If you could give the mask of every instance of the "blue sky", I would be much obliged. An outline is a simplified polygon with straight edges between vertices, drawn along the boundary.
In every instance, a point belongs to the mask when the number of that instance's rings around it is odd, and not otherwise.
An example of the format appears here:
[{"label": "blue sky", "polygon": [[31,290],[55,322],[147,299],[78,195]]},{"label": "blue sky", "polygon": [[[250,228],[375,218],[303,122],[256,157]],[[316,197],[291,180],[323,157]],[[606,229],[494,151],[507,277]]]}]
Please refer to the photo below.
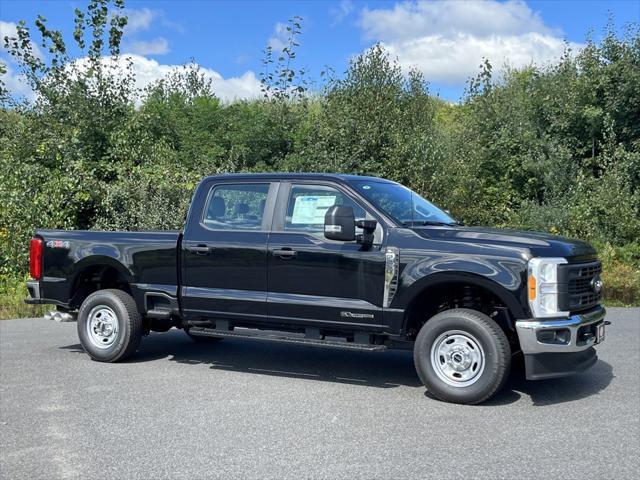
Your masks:
[{"label": "blue sky", "polygon": [[[499,66],[506,62],[514,66],[551,61],[562,53],[566,41],[575,51],[580,48],[590,30],[595,38],[600,38],[611,13],[619,31],[626,22],[640,22],[640,0],[594,1],[430,1],[276,1],[130,0],[126,3],[131,22],[123,41],[123,52],[132,55],[140,86],[162,76],[172,68],[193,59],[204,68],[219,96],[225,99],[245,98],[259,95],[259,78],[263,50],[267,44],[280,45],[283,39],[282,26],[292,15],[303,17],[303,32],[296,65],[307,69],[313,81],[328,64],[339,74],[345,70],[350,59],[377,42],[382,42],[405,70],[413,67],[423,71],[433,93],[453,102],[459,99],[467,78],[475,73],[483,55]],[[69,38],[73,30],[73,9],[87,5],[80,0],[0,0],[0,32],[4,38],[22,18],[31,26],[38,13],[48,18],[49,27],[60,28]],[[4,81],[15,94],[27,94],[24,83],[20,81],[15,65],[4,51],[0,50],[0,60],[7,64],[9,72]]]}]

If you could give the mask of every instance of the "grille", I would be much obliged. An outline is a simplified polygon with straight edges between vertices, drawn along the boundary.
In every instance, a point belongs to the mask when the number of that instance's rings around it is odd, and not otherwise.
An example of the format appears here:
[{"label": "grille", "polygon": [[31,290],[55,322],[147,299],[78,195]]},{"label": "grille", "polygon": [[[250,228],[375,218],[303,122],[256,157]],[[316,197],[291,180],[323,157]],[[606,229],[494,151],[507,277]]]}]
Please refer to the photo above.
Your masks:
[{"label": "grille", "polygon": [[560,297],[561,310],[578,311],[590,308],[600,303],[602,292],[595,292],[592,287],[592,281],[594,277],[599,276],[602,270],[601,264],[598,260],[593,262],[578,264],[569,264],[563,265],[560,282],[567,286],[566,294],[561,294]]}]

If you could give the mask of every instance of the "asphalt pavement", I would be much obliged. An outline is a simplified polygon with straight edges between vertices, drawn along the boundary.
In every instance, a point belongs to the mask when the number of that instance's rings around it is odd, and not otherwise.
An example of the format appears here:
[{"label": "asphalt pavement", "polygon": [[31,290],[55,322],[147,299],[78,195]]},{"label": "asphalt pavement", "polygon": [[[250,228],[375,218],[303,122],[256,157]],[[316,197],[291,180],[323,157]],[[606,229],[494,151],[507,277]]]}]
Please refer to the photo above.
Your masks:
[{"label": "asphalt pavement", "polygon": [[525,382],[521,368],[513,371],[506,389],[491,401],[479,406],[452,405],[429,398],[414,371],[411,352],[391,351],[376,353],[331,350],[253,341],[228,340],[212,345],[195,344],[178,329],[146,337],[137,356],[126,363],[107,364],[91,361],[79,346],[75,323],[61,324],[41,319],[0,320],[0,479],[76,478],[89,479],[320,478],[454,478],[631,479],[640,475],[640,309],[610,308],[606,342],[598,348],[599,362],[587,372],[573,377],[536,382]]}]

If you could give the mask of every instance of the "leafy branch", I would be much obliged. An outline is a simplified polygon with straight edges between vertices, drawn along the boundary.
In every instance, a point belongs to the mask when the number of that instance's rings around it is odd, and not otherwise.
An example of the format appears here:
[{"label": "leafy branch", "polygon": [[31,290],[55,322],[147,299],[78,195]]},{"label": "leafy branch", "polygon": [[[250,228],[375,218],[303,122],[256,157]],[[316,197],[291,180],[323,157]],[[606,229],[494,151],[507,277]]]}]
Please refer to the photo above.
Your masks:
[{"label": "leafy branch", "polygon": [[300,45],[298,39],[302,32],[302,17],[295,16],[288,20],[286,28],[287,38],[285,45],[275,58],[274,48],[270,44],[264,49],[263,70],[260,75],[261,91],[265,98],[277,100],[291,100],[301,98],[307,90],[306,71],[302,69],[295,71],[292,66],[297,54],[297,49]]}]

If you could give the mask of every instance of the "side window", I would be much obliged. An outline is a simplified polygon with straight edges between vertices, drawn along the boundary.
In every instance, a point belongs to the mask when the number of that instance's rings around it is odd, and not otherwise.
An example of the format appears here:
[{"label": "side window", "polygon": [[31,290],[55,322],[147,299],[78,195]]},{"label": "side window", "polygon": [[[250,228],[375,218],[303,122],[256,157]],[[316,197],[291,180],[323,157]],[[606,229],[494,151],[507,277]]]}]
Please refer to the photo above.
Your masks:
[{"label": "side window", "polygon": [[367,213],[348,196],[333,187],[316,185],[293,185],[291,189],[288,201],[285,224],[285,230],[293,231],[298,230],[312,232],[323,232],[324,218],[325,214],[329,207],[336,205],[345,205],[353,208],[356,220],[365,219]]},{"label": "side window", "polygon": [[206,227],[213,229],[225,230],[240,229],[261,230],[263,215],[270,184],[230,184],[215,186],[209,196],[204,214],[203,222]]}]

